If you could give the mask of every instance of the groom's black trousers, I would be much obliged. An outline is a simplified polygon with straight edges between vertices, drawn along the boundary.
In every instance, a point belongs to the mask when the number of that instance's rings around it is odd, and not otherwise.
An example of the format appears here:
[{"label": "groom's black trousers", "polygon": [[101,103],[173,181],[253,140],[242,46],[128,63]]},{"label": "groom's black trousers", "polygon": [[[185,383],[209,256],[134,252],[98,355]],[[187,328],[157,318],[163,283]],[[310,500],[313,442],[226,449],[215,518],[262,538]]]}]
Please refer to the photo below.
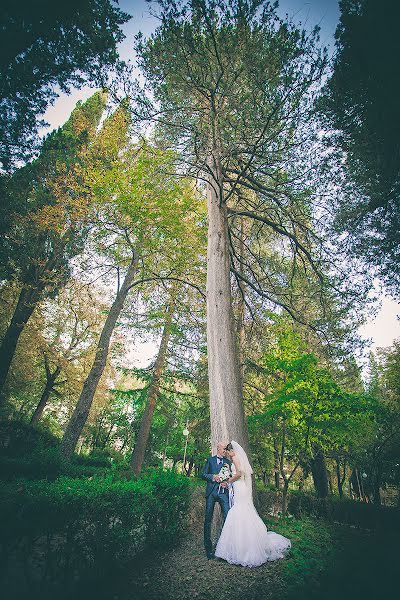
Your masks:
[{"label": "groom's black trousers", "polygon": [[[220,503],[224,523],[229,509],[229,493],[227,488],[222,488],[218,494],[218,485],[216,489],[209,494],[206,498],[206,505],[204,527],[204,544],[207,554],[211,554],[213,550],[212,548],[211,535],[211,525],[213,516],[214,508],[216,502]],[[224,492],[221,490],[224,489]]]}]

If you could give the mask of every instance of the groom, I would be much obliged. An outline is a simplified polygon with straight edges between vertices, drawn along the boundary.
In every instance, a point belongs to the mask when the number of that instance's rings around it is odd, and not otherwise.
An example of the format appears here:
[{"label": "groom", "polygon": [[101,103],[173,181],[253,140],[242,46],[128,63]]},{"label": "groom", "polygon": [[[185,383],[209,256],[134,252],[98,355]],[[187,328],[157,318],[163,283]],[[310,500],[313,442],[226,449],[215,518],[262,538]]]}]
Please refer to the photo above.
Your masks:
[{"label": "groom", "polygon": [[217,447],[217,454],[208,458],[202,473],[202,478],[207,481],[206,492],[205,490],[206,505],[204,527],[204,543],[206,554],[208,559],[213,559],[214,555],[212,547],[211,536],[211,524],[216,501],[220,504],[224,522],[229,510],[229,493],[228,486],[225,482],[220,484],[218,475],[224,463],[231,467],[231,462],[225,456],[225,448],[228,443],[218,442]]}]

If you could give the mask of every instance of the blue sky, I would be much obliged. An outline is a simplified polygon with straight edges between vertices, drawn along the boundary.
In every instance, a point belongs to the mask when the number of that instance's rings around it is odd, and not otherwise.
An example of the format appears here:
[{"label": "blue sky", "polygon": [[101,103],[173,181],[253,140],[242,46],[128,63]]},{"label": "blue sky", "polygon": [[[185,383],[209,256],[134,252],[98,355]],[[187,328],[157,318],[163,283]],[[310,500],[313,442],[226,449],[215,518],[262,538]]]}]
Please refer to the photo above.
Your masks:
[{"label": "blue sky", "polygon": [[[307,29],[312,29],[315,25],[319,25],[321,29],[320,34],[321,44],[328,47],[330,55],[334,50],[334,35],[340,14],[337,0],[280,0],[278,11],[281,17],[288,15],[291,20]],[[397,317],[400,312],[400,305],[392,300],[381,295],[382,307],[374,320],[370,320],[361,330],[363,337],[372,339],[373,344],[372,348],[388,346],[392,344],[393,340],[400,337],[400,323]],[[145,35],[149,35],[157,25],[157,20],[150,15],[148,3],[143,0],[120,0],[119,4],[122,10],[132,15],[132,19],[124,25],[124,31],[126,38],[120,45],[120,55],[123,60],[134,59],[133,46],[133,37],[138,31],[142,31]],[[47,131],[64,123],[68,118],[77,101],[87,99],[94,90],[86,87],[72,93],[68,96],[62,94],[43,116],[51,124]],[[151,359],[155,352],[156,347],[153,343],[139,345],[132,354],[136,364],[144,365]]]}]

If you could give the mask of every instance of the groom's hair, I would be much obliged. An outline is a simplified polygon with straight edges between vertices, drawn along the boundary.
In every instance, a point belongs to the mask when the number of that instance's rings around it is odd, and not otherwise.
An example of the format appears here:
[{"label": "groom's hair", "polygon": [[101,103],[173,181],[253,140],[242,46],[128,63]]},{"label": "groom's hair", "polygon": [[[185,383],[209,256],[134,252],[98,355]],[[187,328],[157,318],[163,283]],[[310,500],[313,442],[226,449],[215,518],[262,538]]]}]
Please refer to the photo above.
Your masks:
[{"label": "groom's hair", "polygon": [[233,447],[231,443],[228,443],[224,450],[226,451],[230,451],[233,450]]}]

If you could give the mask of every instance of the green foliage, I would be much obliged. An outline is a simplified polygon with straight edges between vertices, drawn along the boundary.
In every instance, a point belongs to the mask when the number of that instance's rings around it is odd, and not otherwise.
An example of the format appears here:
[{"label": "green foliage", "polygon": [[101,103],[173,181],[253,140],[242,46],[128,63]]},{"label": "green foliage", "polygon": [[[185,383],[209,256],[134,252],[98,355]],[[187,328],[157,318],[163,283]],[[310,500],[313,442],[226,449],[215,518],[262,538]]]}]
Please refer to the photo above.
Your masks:
[{"label": "green foliage", "polygon": [[110,457],[103,453],[98,452],[88,456],[75,455],[72,462],[65,461],[60,453],[59,446],[60,440],[43,427],[32,426],[20,421],[6,421],[0,423],[0,479],[4,481],[10,481],[21,478],[25,478],[29,480],[44,479],[51,481],[62,475],[73,477],[87,477],[105,472],[110,470]]},{"label": "green foliage", "polygon": [[[62,477],[52,483],[20,481],[3,486],[0,498],[0,524],[3,560],[9,560],[11,567],[25,568],[25,581],[21,582],[23,586],[35,585],[46,591],[61,592],[64,585],[69,593],[76,593],[76,584],[91,581],[125,565],[136,554],[146,548],[160,548],[172,544],[181,532],[182,520],[188,508],[189,490],[186,478],[164,471],[149,471],[139,480],[123,480],[111,475],[86,479],[74,479]],[[10,552],[11,548],[16,548],[16,555]]]},{"label": "green foliage", "polygon": [[321,518],[333,522],[337,522],[354,526],[364,529],[372,529],[390,531],[395,531],[400,530],[400,512],[398,508],[381,506],[369,503],[355,501],[350,499],[328,498],[318,498],[314,495],[302,493],[297,491],[291,491],[289,499],[289,512],[297,518],[301,518],[304,516]]},{"label": "green foliage", "polygon": [[370,375],[368,383],[368,391],[375,400],[374,423],[374,436],[364,439],[363,452],[359,461],[361,466],[368,476],[365,482],[366,491],[377,503],[381,502],[381,487],[385,485],[395,485],[398,489],[400,482],[400,470],[399,466],[400,446],[400,381],[399,377],[400,355],[400,344],[397,339],[391,348],[382,349],[370,357]]},{"label": "green foliage", "polygon": [[102,85],[106,82],[107,70],[118,62],[117,43],[124,38],[120,26],[130,18],[109,0],[72,0],[66,4],[56,3],[41,0],[33,5],[30,0],[22,0],[17,4],[5,3],[1,12],[2,50],[0,64],[0,162],[6,170],[11,169],[17,162],[31,157],[37,145],[37,129],[45,123],[38,118],[57,97],[56,86],[63,92],[69,92],[74,87],[81,87],[86,81]]},{"label": "green foliage", "polygon": [[15,420],[11,421],[0,421],[0,446],[2,455],[6,455],[10,457],[17,457],[27,455],[31,452],[33,448],[44,450],[50,448],[56,448],[59,443],[59,439],[43,427],[34,427],[22,421]]},{"label": "green foliage", "polygon": [[285,582],[285,590],[283,597],[291,598],[295,594],[300,594],[307,589],[311,592],[314,588],[319,586],[321,576],[328,568],[335,549],[332,543],[332,529],[326,524],[310,519],[280,522],[278,527],[273,523],[267,523],[268,528],[288,537],[293,542],[288,559],[283,562],[283,570],[282,577]]},{"label": "green foliage", "polygon": [[[341,183],[342,189],[337,210],[335,235],[344,231],[348,234],[353,252],[364,258],[369,265],[373,265],[390,290],[396,294],[400,288],[399,246],[400,204],[399,140],[398,97],[400,89],[400,81],[397,57],[400,51],[397,23],[400,16],[398,1],[394,0],[342,0],[341,4],[341,17],[336,33],[336,44],[337,50],[333,65],[333,73],[327,84],[323,101],[321,105],[331,128],[336,129],[334,139],[329,138],[330,148],[337,143],[346,156],[345,167],[351,183],[347,188],[343,178]],[[345,161],[335,156],[336,164]]]},{"label": "green foliage", "polygon": [[340,456],[352,455],[355,460],[358,452],[365,442],[365,438],[373,435],[376,404],[373,398],[365,394],[346,391],[336,383],[328,369],[320,367],[316,356],[307,352],[305,343],[296,332],[290,323],[284,321],[276,326],[276,337],[269,350],[260,359],[257,365],[252,365],[266,392],[259,411],[255,411],[249,420],[253,438],[257,437],[271,440],[269,446],[271,454],[273,447],[279,455],[280,461],[307,464],[313,457],[315,447],[321,448],[328,455],[334,453]]},{"label": "green foliage", "polygon": [[57,130],[49,134],[42,143],[40,155],[31,163],[17,170],[12,177],[3,177],[0,181],[2,200],[1,207],[2,237],[0,247],[0,261],[1,275],[6,279],[16,278],[23,283],[37,287],[41,285],[51,290],[68,277],[69,271],[69,260],[82,250],[84,240],[87,233],[82,216],[77,214],[77,208],[89,192],[78,194],[78,168],[94,137],[106,103],[106,95],[98,91],[84,103],[78,103],[67,122]]}]

